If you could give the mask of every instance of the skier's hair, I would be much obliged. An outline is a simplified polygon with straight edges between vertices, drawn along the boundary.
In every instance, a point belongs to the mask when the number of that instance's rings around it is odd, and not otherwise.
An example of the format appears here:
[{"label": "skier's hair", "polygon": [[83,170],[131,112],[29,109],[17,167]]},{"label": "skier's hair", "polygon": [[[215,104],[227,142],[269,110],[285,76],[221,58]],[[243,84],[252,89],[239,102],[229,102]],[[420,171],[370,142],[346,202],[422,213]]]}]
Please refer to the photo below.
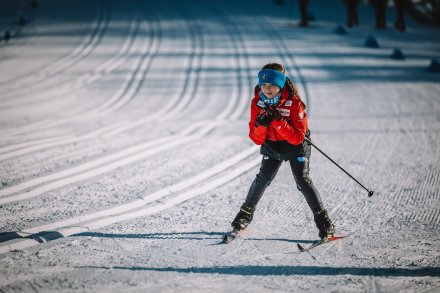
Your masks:
[{"label": "skier's hair", "polygon": [[[305,109],[306,109],[306,105],[305,104],[301,99],[300,97],[297,89],[292,82],[287,76],[286,79],[286,87],[289,92],[290,95],[294,98],[296,97],[302,104],[304,108]],[[282,64],[276,63],[269,63],[265,65],[264,65],[261,70],[268,69],[279,71],[285,74],[285,68]]]},{"label": "skier's hair", "polygon": [[269,69],[279,71],[284,74],[285,74],[285,69],[283,65],[278,63],[270,63],[263,66],[262,70]]}]

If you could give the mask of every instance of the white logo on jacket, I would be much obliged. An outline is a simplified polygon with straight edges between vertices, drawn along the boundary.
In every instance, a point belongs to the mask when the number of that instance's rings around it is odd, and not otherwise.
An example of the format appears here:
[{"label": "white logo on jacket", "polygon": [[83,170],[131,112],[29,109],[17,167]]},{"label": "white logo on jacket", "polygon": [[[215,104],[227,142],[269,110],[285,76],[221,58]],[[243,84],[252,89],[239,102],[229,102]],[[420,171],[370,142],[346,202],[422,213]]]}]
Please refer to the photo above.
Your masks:
[{"label": "white logo on jacket", "polygon": [[292,100],[289,100],[285,102],[285,106],[291,106],[292,104]]},{"label": "white logo on jacket", "polygon": [[257,106],[264,108],[265,107],[265,103],[261,100],[260,99],[257,103]]},{"label": "white logo on jacket", "polygon": [[290,109],[277,108],[277,109],[280,113],[282,116],[290,116]]},{"label": "white logo on jacket", "polygon": [[302,120],[304,117],[304,112],[299,112],[298,115],[299,120]]}]

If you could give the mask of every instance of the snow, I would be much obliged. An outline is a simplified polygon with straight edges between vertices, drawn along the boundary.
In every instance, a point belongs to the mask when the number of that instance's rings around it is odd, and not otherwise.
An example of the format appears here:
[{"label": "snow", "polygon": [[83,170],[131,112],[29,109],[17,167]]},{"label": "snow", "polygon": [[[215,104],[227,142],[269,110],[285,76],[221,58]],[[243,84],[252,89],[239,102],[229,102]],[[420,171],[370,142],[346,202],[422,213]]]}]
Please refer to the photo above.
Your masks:
[{"label": "snow", "polygon": [[[71,1],[40,0],[38,8],[30,9],[27,3],[4,5],[0,30],[9,29],[16,11],[21,8],[31,20],[14,38],[0,46],[0,292],[26,291],[149,292],[440,292],[440,163],[440,74],[426,71],[432,59],[440,59],[440,29],[417,24],[407,17],[407,33],[393,30],[393,8],[388,8],[388,30],[375,31],[371,6],[360,5],[360,25],[341,36],[333,30],[346,19],[342,1],[311,1],[310,8],[316,19],[309,28],[297,28],[298,12],[295,0],[280,6],[271,1],[119,1],[115,0]],[[260,155],[248,137],[249,104],[260,67],[269,62],[283,62],[307,104],[312,141],[375,193],[372,197],[314,149],[311,161],[311,174],[339,234],[350,237],[315,248],[309,253],[299,253],[295,243],[307,245],[317,239],[317,231],[302,194],[297,190],[289,167],[285,163],[258,205],[253,223],[230,245],[218,244],[241,205],[258,170]],[[380,48],[368,48],[363,45],[367,36],[375,36]],[[405,61],[389,58],[396,47],[403,51]]]}]

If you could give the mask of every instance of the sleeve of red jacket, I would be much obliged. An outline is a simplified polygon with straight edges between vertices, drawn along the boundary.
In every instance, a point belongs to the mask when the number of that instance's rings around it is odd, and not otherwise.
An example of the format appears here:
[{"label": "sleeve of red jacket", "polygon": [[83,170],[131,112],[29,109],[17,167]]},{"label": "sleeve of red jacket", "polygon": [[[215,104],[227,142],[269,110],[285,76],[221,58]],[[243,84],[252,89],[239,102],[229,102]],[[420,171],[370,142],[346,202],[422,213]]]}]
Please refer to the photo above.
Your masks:
[{"label": "sleeve of red jacket", "polygon": [[306,113],[300,101],[294,101],[290,110],[289,121],[282,119],[278,121],[273,121],[273,125],[275,128],[276,133],[280,135],[291,144],[298,145],[302,143],[305,137],[307,131],[308,125]]},{"label": "sleeve of red jacket", "polygon": [[262,110],[255,104],[253,100],[251,103],[251,109],[249,125],[249,136],[250,138],[255,144],[260,145],[264,144],[264,143],[266,139],[267,131],[267,127],[259,126],[257,127],[255,124],[255,119],[260,112]]}]

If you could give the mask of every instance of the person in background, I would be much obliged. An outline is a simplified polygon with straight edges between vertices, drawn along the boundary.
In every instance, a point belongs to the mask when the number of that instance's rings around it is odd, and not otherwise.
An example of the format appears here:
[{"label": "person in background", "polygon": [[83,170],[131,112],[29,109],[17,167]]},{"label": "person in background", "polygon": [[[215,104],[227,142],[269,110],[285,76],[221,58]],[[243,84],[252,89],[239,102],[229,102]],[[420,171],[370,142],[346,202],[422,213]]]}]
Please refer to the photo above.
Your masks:
[{"label": "person in background", "polygon": [[[370,0],[371,5],[372,5],[375,12],[376,28],[379,29],[386,29],[386,12],[387,0]],[[396,19],[394,25],[396,29],[402,32],[406,31],[405,18],[404,19],[405,1],[407,0],[394,0],[394,4],[396,11]]]}]

